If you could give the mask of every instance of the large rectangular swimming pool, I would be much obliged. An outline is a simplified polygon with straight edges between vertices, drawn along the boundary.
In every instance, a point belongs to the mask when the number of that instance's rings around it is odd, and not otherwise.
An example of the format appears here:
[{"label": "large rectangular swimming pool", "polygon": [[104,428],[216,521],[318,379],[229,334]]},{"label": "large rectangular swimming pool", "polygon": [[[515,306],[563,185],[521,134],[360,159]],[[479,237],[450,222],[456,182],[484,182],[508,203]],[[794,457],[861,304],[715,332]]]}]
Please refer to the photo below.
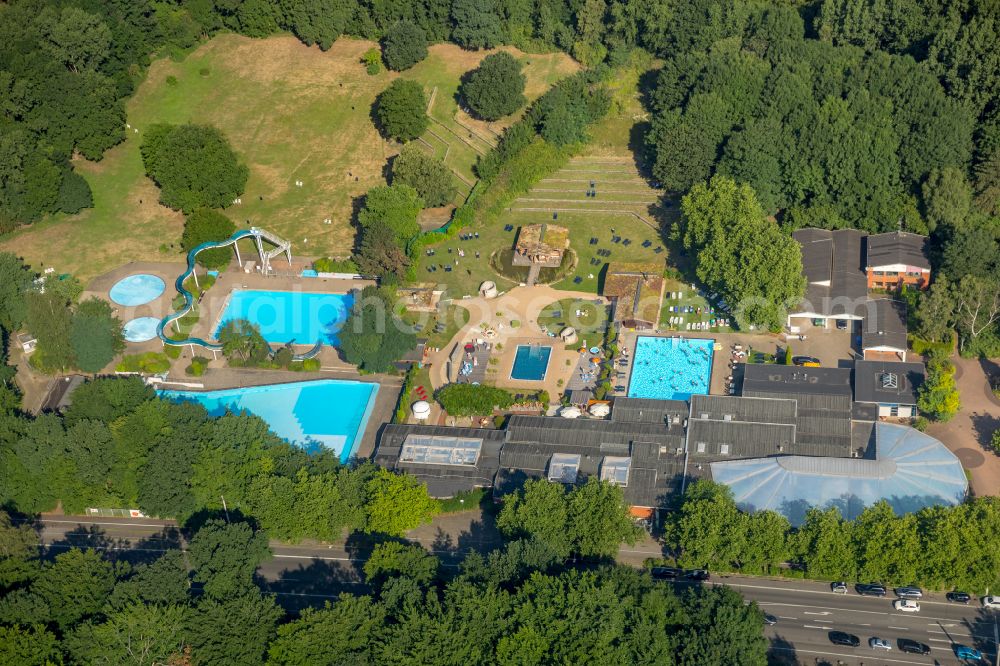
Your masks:
[{"label": "large rectangular swimming pool", "polygon": [[378,390],[378,384],[343,380],[321,380],[201,392],[164,390],[156,393],[168,400],[195,402],[205,407],[212,416],[220,416],[229,411],[238,413],[245,411],[262,418],[275,434],[289,442],[314,452],[321,447],[335,450],[342,462],[347,462],[354,453],[364,433]]},{"label": "large rectangular swimming pool", "polygon": [[337,345],[337,335],[353,304],[353,295],[311,292],[267,291],[263,290],[233,290],[213,334],[217,340],[220,329],[232,319],[244,319],[258,325],[266,342],[279,344],[292,343],[311,346],[320,341],[325,344]]},{"label": "large rectangular swimming pool", "polygon": [[672,400],[688,400],[693,394],[708,394],[710,385],[714,340],[692,338],[641,336],[637,338],[627,397]]},{"label": "large rectangular swimming pool", "polygon": [[531,381],[544,381],[551,352],[551,347],[536,345],[519,345],[516,350],[516,354],[511,373],[511,378],[516,380]]}]

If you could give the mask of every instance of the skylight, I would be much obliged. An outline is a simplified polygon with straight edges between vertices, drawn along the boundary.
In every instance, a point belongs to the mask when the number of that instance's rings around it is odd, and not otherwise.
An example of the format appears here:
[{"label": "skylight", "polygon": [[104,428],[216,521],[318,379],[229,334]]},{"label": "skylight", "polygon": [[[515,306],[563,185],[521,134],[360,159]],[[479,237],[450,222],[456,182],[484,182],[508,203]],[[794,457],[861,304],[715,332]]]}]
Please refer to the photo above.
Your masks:
[{"label": "skylight", "polygon": [[549,465],[548,480],[569,484],[574,484],[577,480],[581,456],[578,454],[569,454],[557,453],[552,455]]},{"label": "skylight", "polygon": [[623,487],[627,487],[631,461],[631,457],[618,457],[606,456],[601,466],[600,475],[601,480]]},{"label": "skylight", "polygon": [[482,439],[410,434],[405,439],[399,455],[399,461],[412,463],[473,466],[477,464],[483,441]]}]

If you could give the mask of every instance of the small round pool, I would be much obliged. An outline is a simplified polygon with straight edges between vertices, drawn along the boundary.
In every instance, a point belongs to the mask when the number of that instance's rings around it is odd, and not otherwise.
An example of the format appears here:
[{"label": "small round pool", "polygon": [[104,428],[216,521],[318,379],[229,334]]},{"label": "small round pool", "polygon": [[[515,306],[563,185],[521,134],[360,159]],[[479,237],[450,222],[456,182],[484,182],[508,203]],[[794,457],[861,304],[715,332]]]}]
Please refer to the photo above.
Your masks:
[{"label": "small round pool", "polygon": [[109,294],[112,301],[123,306],[132,307],[146,304],[156,299],[164,292],[165,286],[164,281],[155,275],[145,274],[135,274],[118,281],[110,290]]},{"label": "small round pool", "polygon": [[156,332],[160,319],[153,317],[140,317],[127,322],[124,326],[123,331],[125,340],[129,342],[143,342],[151,340],[157,336]]}]

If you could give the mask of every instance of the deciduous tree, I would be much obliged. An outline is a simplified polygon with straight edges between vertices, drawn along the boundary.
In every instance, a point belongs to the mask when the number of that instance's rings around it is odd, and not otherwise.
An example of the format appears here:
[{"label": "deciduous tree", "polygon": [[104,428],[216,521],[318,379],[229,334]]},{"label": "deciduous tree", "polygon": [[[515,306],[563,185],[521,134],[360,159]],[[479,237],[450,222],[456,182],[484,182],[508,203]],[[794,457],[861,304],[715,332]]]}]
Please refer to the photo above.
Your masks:
[{"label": "deciduous tree", "polygon": [[513,113],[523,106],[525,102],[524,91],[526,79],[521,70],[521,65],[509,52],[501,51],[483,58],[477,69],[470,72],[460,88],[461,95],[477,116],[483,119],[493,121]]},{"label": "deciduous tree", "polygon": [[[184,251],[188,252],[203,243],[226,240],[235,232],[236,228],[232,221],[222,213],[206,208],[197,208],[186,217],[181,242]],[[202,250],[197,256],[197,264],[210,269],[217,269],[226,266],[234,255],[231,247],[220,248]]]},{"label": "deciduous tree", "polygon": [[366,509],[367,515],[365,531],[371,533],[380,533],[395,536],[401,536],[407,531],[429,522],[440,510],[440,503],[428,494],[426,485],[409,474],[395,474],[384,469],[378,469],[372,478],[366,483],[365,490],[367,496]]},{"label": "deciduous tree", "polygon": [[454,195],[454,175],[442,160],[428,155],[411,141],[405,145],[399,155],[393,160],[392,167],[393,183],[402,183],[414,188],[427,206],[433,207],[442,206],[450,202]]},{"label": "deciduous tree", "polygon": [[381,132],[384,136],[401,141],[409,141],[417,138],[425,132],[429,122],[426,114],[427,100],[420,84],[411,80],[397,79],[377,97],[375,115]]},{"label": "deciduous tree", "polygon": [[383,58],[388,68],[397,71],[402,71],[410,68],[427,57],[427,35],[421,27],[408,20],[402,20],[395,23],[387,32],[383,41]]}]

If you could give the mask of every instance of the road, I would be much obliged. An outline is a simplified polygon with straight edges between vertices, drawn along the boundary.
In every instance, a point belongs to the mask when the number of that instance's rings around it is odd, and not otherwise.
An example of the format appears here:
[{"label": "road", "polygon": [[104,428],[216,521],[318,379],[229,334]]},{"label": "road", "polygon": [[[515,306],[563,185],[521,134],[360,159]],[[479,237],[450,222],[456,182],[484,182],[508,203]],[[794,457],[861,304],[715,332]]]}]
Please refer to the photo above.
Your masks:
[{"label": "road", "polygon": [[[851,588],[847,595],[831,592],[828,583],[798,580],[794,581],[736,576],[713,576],[712,583],[728,585],[738,590],[749,600],[757,601],[764,611],[778,617],[778,624],[765,628],[765,634],[772,642],[773,662],[812,664],[824,662],[873,665],[958,663],[952,647],[957,643],[980,649],[992,664],[995,657],[994,626],[995,612],[982,608],[976,601],[967,606],[947,602],[942,595],[924,595],[919,613],[903,613],[892,608],[892,598],[861,597]],[[929,646],[932,652],[926,657],[898,652],[896,642],[897,638],[911,638]],[[831,630],[845,631],[861,638],[861,647],[849,648],[833,645],[827,637]],[[891,653],[876,652],[868,647],[868,639],[875,636],[888,639],[893,646]]]},{"label": "road", "polygon": [[[709,584],[726,584],[738,590],[749,600],[757,601],[764,611],[778,617],[778,624],[764,629],[771,642],[771,663],[806,664],[894,665],[956,664],[952,645],[958,643],[978,648],[993,663],[995,657],[994,612],[982,608],[976,601],[969,605],[950,604],[942,595],[927,595],[921,602],[921,612],[911,614],[894,611],[889,598],[862,597],[851,590],[847,595],[831,593],[828,583],[715,574]],[[257,570],[264,588],[276,595],[289,610],[334,598],[344,591],[362,592],[366,589],[361,568],[373,544],[369,538],[352,536],[346,542],[332,545],[313,543],[294,545],[271,541],[274,557]],[[155,559],[164,550],[186,545],[173,520],[92,518],[46,515],[41,518],[40,539],[50,549],[84,546],[120,551],[131,560]],[[477,512],[440,516],[433,525],[414,530],[407,536],[437,554],[445,567],[455,567],[465,551],[495,549],[499,537]],[[647,558],[659,555],[657,543],[650,540],[620,551],[619,561],[638,566]],[[931,646],[928,657],[900,653],[895,641],[903,636]],[[858,649],[831,645],[827,635],[832,629],[856,634],[863,644]],[[889,653],[876,653],[866,645],[872,635],[891,640],[894,649]]]}]

